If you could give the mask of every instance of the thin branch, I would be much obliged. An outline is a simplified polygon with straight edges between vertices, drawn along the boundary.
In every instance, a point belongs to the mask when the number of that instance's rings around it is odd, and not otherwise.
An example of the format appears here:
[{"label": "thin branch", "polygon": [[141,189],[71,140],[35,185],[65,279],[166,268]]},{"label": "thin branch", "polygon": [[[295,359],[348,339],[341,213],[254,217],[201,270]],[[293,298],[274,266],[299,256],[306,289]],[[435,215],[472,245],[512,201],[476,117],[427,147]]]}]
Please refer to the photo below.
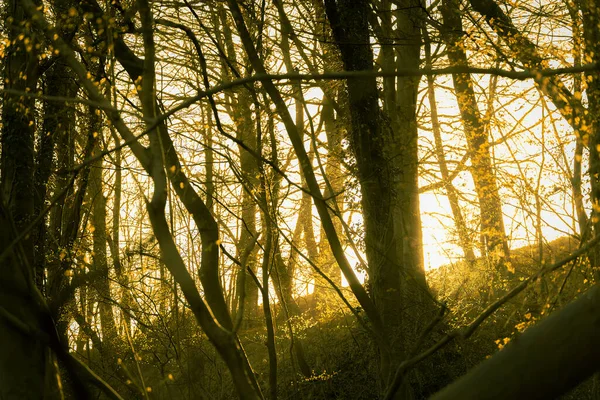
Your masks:
[{"label": "thin branch", "polygon": [[0,89],[0,93],[8,94],[14,96],[25,97],[44,100],[56,102],[69,103],[74,103],[86,105],[113,112],[119,112],[119,110],[111,105],[77,97],[56,96],[39,93],[27,92],[19,90],[3,88],[4,89]]},{"label": "thin branch", "polygon": [[371,77],[404,77],[448,75],[458,73],[481,74],[489,74],[517,80],[539,79],[552,76],[594,71],[600,70],[600,66],[595,63],[575,67],[569,67],[550,69],[512,71],[495,68],[483,68],[463,66],[456,66],[437,69],[397,69],[393,71],[351,71],[329,72],[318,74],[305,74],[295,73],[277,74],[259,73],[215,86],[211,90],[199,91],[197,95],[187,99],[169,111],[156,118],[164,120],[179,111],[189,107],[205,97],[239,86],[254,82],[279,81],[334,80]]}]

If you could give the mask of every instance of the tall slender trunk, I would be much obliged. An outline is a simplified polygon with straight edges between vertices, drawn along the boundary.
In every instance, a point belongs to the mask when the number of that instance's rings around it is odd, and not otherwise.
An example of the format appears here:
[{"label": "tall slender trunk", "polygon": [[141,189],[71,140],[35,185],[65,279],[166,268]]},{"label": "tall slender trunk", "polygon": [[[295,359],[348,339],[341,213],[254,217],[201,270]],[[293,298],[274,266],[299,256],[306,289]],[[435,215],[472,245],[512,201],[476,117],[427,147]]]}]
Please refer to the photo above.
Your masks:
[{"label": "tall slender trunk", "polygon": [[[323,194],[333,210],[342,210],[344,197],[343,192],[345,181],[345,172],[342,165],[343,158],[342,141],[345,137],[345,132],[350,131],[350,119],[347,93],[343,81],[333,81],[327,83],[321,111],[321,116],[327,139],[327,156],[325,166],[325,173],[328,183]],[[340,51],[334,40],[333,33],[330,26],[326,24],[323,28],[324,40],[319,44],[322,50],[323,66],[325,72],[336,71],[342,63]],[[335,259],[328,245],[325,233],[322,229],[319,249],[324,271],[336,284],[341,284],[341,271],[335,264]],[[315,11],[315,21],[327,20],[327,16],[322,1],[313,0]],[[331,212],[335,229],[340,235],[344,232],[342,221],[343,215],[335,215]]]},{"label": "tall slender trunk", "polygon": [[[575,155],[573,159],[573,175],[571,179],[573,202],[580,234],[583,240],[585,236],[589,235],[588,223],[589,221],[584,207],[582,187],[582,165],[584,145],[581,135],[576,135],[576,140]],[[577,67],[581,66],[583,46],[585,46],[585,40],[583,36],[582,22],[579,10],[574,3],[568,2],[566,4],[568,8],[571,19],[571,25],[573,41],[573,46],[572,55],[574,60],[573,65]],[[583,93],[583,74],[573,74],[573,93]]]},{"label": "tall slender trunk", "polygon": [[[256,226],[257,206],[251,191],[258,190],[258,166],[256,158],[246,150],[239,146],[241,173],[248,190],[242,190],[242,201],[241,205],[242,223],[239,244],[240,261],[244,269],[238,274],[238,288],[239,300],[244,302],[243,308],[246,320],[252,320],[256,318],[258,305],[258,288],[248,273],[246,268],[256,272],[258,267],[257,260],[257,249],[256,242],[258,234]],[[235,114],[237,118],[237,138],[251,149],[256,149],[256,133],[253,123],[250,106],[251,102],[250,95],[246,89],[241,89],[237,99]]]},{"label": "tall slender trunk", "polygon": [[[117,334],[112,305],[112,299],[110,286],[108,260],[107,259],[107,235],[106,212],[107,201],[103,191],[103,160],[99,159],[93,163],[90,173],[89,194],[92,206],[92,216],[91,220],[93,229],[93,266],[92,271],[98,277],[94,281],[98,295],[100,319],[101,325],[102,339],[105,344],[104,348],[110,347],[114,345],[117,338]],[[92,130],[92,134],[102,135],[101,119],[92,108],[90,115],[89,127],[87,128]],[[96,151],[101,151],[100,145],[96,145]]]},{"label": "tall slender trunk", "polygon": [[[339,114],[336,119],[332,102],[333,101],[324,96],[321,112],[327,140],[326,146],[327,150],[327,157],[325,163],[325,177],[328,183],[324,192],[324,196],[330,204],[333,210],[342,210],[343,199],[344,179],[342,163],[342,119]],[[341,271],[336,267],[334,258],[326,242],[326,238],[324,232],[322,232],[319,244],[319,251],[324,272],[331,278],[333,282],[339,285],[341,284]],[[344,215],[333,215],[332,211],[332,216],[335,228],[339,235],[343,233],[342,223],[340,219]]]},{"label": "tall slender trunk", "polygon": [[[243,267],[236,279],[236,298],[234,304],[241,302],[238,310],[244,312],[244,317],[248,322],[256,318],[258,309],[258,289],[246,268],[247,267],[256,274],[258,266],[256,241],[258,236],[256,225],[257,208],[252,191],[258,189],[258,164],[254,156],[240,145],[238,145],[242,178],[247,190],[242,189],[242,200],[241,205],[242,223],[239,242],[237,248],[240,261]],[[252,101],[252,94],[249,88],[243,87],[236,91],[237,96],[229,93],[228,97],[232,105],[229,110],[236,125],[236,137],[249,148],[255,150],[257,146],[257,135],[252,117],[251,105]],[[234,44],[232,32],[229,26],[230,22],[223,8],[219,7],[215,16],[215,22],[219,23],[224,27],[223,32],[219,36],[227,56],[233,65],[237,64],[237,56]],[[229,76],[229,66],[223,60],[221,73],[226,80]]]},{"label": "tall slender trunk", "polygon": [[[587,82],[588,113],[590,117],[589,124],[586,134],[590,136],[589,145],[589,170],[591,185],[592,219],[591,217],[592,231],[595,236],[600,235],[600,81],[597,73],[586,73],[585,77]],[[586,2],[578,2],[582,12],[584,47],[584,52],[596,65],[600,65],[600,33],[598,29],[598,22],[600,18],[600,2],[596,0],[591,0]],[[593,379],[593,399],[600,399],[600,372],[596,372]],[[596,246],[593,250],[590,259],[592,266],[597,266],[600,259],[600,246]],[[600,282],[600,272],[596,269],[594,274],[595,282]]]},{"label": "tall slender trunk", "polygon": [[[262,273],[262,290],[263,310],[267,334],[266,346],[267,346],[269,361],[269,385],[270,399],[277,400],[277,356],[275,340],[275,332],[273,319],[271,309],[269,294],[270,289],[269,281],[274,260],[274,250],[278,247],[273,245],[277,242],[277,235],[274,235],[273,216],[268,214],[270,206],[263,215],[263,221],[265,232],[265,241],[261,271]],[[265,190],[266,186],[263,178],[261,192],[262,202],[265,206],[268,201]]]},{"label": "tall slender trunk", "polygon": [[[590,137],[589,144],[589,149],[590,161],[589,170],[591,185],[591,200],[593,208],[592,217],[591,221],[593,226],[593,231],[596,235],[600,234],[600,81],[596,72],[590,72],[585,74],[587,85],[588,108],[587,113],[589,117],[587,129],[581,135],[585,144],[585,139],[584,135]],[[596,0],[589,0],[591,1],[578,3],[581,8],[582,14],[584,45],[584,54],[591,58],[592,63],[600,63],[600,32],[598,29],[598,23],[600,16],[600,3]],[[595,249],[593,265],[598,265],[598,260],[600,260],[600,245]],[[600,282],[600,272],[596,271],[596,282]]]},{"label": "tall slender trunk", "polygon": [[[476,260],[468,228],[460,206],[458,190],[454,187],[451,179],[446,160],[441,133],[440,124],[438,116],[434,82],[434,77],[428,74],[427,79],[427,92],[430,108],[432,129],[434,137],[435,150],[445,191],[449,201],[460,246],[463,251],[466,260],[470,263]],[[432,64],[431,55],[431,45],[424,27],[424,35],[427,39],[425,46],[426,67],[431,68]]]},{"label": "tall slender trunk", "polygon": [[[452,74],[458,104],[466,137],[472,165],[470,171],[474,182],[480,209],[480,225],[482,254],[486,255],[495,260],[510,259],[510,252],[504,226],[502,208],[493,162],[490,153],[490,143],[481,114],[479,112],[472,79],[470,74]],[[440,8],[443,16],[445,32],[443,36],[448,49],[448,55],[451,65],[458,66],[467,66],[468,62],[462,39],[462,26],[459,1],[454,0],[444,0]]]},{"label": "tall slender trunk", "polygon": [[[294,280],[296,261],[296,252],[291,248],[288,264],[283,261],[279,240],[266,238],[272,241],[270,277],[272,282],[287,324],[293,352],[301,372],[306,377],[312,376],[312,371],[307,361],[304,350],[304,341],[294,335],[291,319],[302,314],[294,295]],[[279,202],[282,176],[278,174],[272,174],[270,178],[272,183],[271,194],[271,201],[261,200],[263,213],[268,215],[263,218],[265,229],[277,231],[276,209]],[[273,115],[270,115],[266,129],[271,143],[271,159],[272,165],[279,167],[278,152],[278,144],[275,132]],[[293,234],[292,243],[298,243],[305,226],[299,221],[302,217],[298,216]],[[261,167],[261,175],[265,174],[264,168]],[[268,234],[271,238],[273,233]],[[263,281],[263,291],[265,286]]]},{"label": "tall slender trunk", "polygon": [[[52,173],[56,138],[65,126],[70,126],[71,112],[66,112],[65,108],[70,106],[54,101],[45,101],[43,105],[43,115],[42,130],[38,138],[38,150],[36,156],[35,175],[35,188],[34,193],[35,201],[34,210],[36,215],[40,214],[44,207],[48,191],[48,184]],[[70,80],[71,76],[67,66],[62,59],[57,59],[45,75],[44,93],[70,98],[75,96],[77,88],[75,84]],[[39,288],[44,291],[46,262],[48,254],[57,249],[50,243],[46,244],[48,229],[46,221],[38,226],[35,251],[36,280]]]},{"label": "tall slender trunk", "polygon": [[[0,161],[0,254],[5,255],[0,263],[0,306],[2,310],[0,325],[0,368],[0,398],[43,398],[45,389],[44,380],[46,372],[46,349],[40,340],[20,330],[10,322],[10,316],[34,329],[43,329],[39,320],[39,311],[32,295],[35,289],[34,252],[34,234],[28,235],[15,245],[10,244],[32,220],[34,209],[34,159],[35,103],[33,99],[3,93],[1,98],[2,104],[2,126],[1,131],[2,151]],[[6,21],[5,32],[10,43],[3,58],[2,78],[6,89],[35,93],[38,77],[37,73],[38,63],[36,41],[30,31],[25,29],[25,13],[19,1],[9,0],[4,2],[3,12],[11,18]]]}]

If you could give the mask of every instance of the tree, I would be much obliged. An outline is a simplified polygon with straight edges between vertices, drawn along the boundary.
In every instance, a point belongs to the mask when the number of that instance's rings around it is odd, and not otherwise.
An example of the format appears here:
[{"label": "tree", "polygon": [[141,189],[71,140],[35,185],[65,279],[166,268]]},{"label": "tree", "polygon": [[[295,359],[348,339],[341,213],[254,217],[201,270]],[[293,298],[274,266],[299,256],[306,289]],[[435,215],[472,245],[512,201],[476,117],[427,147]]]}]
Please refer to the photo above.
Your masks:
[{"label": "tree", "polygon": [[[471,162],[471,172],[474,182],[480,207],[481,228],[481,240],[482,254],[491,255],[497,260],[510,259],[510,251],[504,226],[501,202],[493,164],[490,154],[489,139],[486,130],[486,124],[482,119],[473,87],[472,77],[468,74],[456,74],[452,75],[456,95],[460,110],[466,138],[468,143]],[[444,21],[444,27],[447,31],[443,36],[446,42],[450,64],[456,66],[468,66],[467,56],[460,36],[463,30],[459,2],[445,1],[440,8]]]},{"label": "tree", "polygon": [[[30,97],[17,98],[4,93],[2,99],[2,133],[0,222],[2,226],[0,244],[1,261],[0,266],[0,283],[2,290],[2,316],[4,320],[14,318],[35,330],[41,330],[41,322],[38,317],[40,311],[36,299],[40,296],[35,283],[34,236],[27,232],[26,237],[20,238],[34,218],[34,156],[35,100]],[[0,326],[0,336],[3,342],[12,344],[2,348],[0,355],[0,370],[10,384],[1,386],[0,392],[3,397],[43,397],[43,382],[48,364],[45,347],[40,338],[25,335],[4,321]],[[10,42],[3,60],[3,81],[7,89],[36,92],[38,84],[38,58],[35,50],[36,40],[24,29],[27,19],[24,10],[18,1],[4,2],[4,12],[10,16],[5,27],[6,37]],[[13,244],[18,237],[18,243]]]}]

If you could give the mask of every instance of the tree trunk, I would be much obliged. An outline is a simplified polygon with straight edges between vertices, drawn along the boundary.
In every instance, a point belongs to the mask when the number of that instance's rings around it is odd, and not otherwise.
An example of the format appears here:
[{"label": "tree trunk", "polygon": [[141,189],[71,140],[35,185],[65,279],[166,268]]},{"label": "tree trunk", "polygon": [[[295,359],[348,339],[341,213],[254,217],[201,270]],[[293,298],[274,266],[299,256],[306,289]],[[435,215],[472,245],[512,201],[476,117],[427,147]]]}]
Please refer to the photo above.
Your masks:
[{"label": "tree trunk", "polygon": [[[258,236],[256,225],[257,208],[254,194],[251,192],[258,190],[258,166],[256,158],[246,150],[239,146],[241,172],[246,188],[242,190],[242,200],[241,207],[242,223],[238,251],[243,269],[238,276],[237,289],[239,300],[244,302],[243,307],[244,316],[246,320],[252,321],[257,317],[258,305],[258,288],[245,268],[249,268],[255,273],[257,269],[257,252],[256,241]],[[235,114],[237,123],[237,138],[251,149],[256,149],[256,133],[253,124],[250,106],[251,102],[250,95],[246,89],[242,89],[238,95]]]},{"label": "tree trunk", "polygon": [[[46,372],[47,349],[39,338],[22,333],[10,319],[13,318],[31,329],[43,331],[39,317],[40,311],[32,293],[35,289],[34,252],[34,234],[28,234],[15,245],[11,244],[33,219],[34,205],[34,155],[35,101],[31,98],[2,93],[2,142],[0,188],[0,268],[0,344],[0,377],[0,398],[14,399],[25,398],[43,398],[45,389],[44,379]],[[38,78],[37,73],[38,63],[36,41],[29,30],[24,29],[25,15],[19,0],[4,1],[3,13],[11,18],[6,20],[5,33],[11,43],[6,49],[6,53],[2,60],[4,89],[35,93]],[[27,39],[19,38],[22,33]]]},{"label": "tree trunk", "polygon": [[[385,99],[390,116],[380,109],[376,77],[351,78],[347,82],[352,127],[350,137],[352,150],[355,156],[362,197],[361,201],[365,224],[365,242],[371,293],[382,318],[393,354],[382,355],[381,370],[384,388],[392,377],[396,367],[406,354],[409,343],[415,340],[422,326],[432,317],[433,305],[425,280],[422,255],[422,243],[417,181],[417,141],[416,108],[418,78],[397,78],[395,89],[389,82],[387,86],[392,93],[387,93]],[[327,13],[347,71],[373,70],[373,55],[370,45],[368,18],[371,10],[367,1],[326,1]],[[386,51],[388,69],[397,67],[417,69],[419,65],[420,39],[419,4],[408,1],[398,4],[396,37],[401,38],[402,44],[391,53]],[[410,396],[409,390],[404,390],[403,396]]]},{"label": "tree trunk", "polygon": [[[99,159],[93,163],[90,174],[89,196],[91,200],[92,215],[93,255],[93,265],[92,272],[98,277],[94,281],[98,295],[102,340],[105,344],[104,348],[115,346],[117,335],[112,304],[107,256],[107,239],[106,208],[107,202],[103,192],[103,184],[102,180],[103,170],[103,160]],[[102,134],[101,118],[95,114],[95,110],[91,109],[89,127],[92,131],[92,135],[98,135]],[[101,150],[99,145],[96,145],[96,152]]]},{"label": "tree trunk", "polygon": [[[243,267],[236,279],[236,303],[240,303],[238,312],[243,312],[245,321],[252,321],[257,317],[258,305],[258,289],[246,267],[256,274],[258,266],[256,241],[258,237],[256,228],[257,208],[254,196],[251,192],[258,189],[258,163],[254,156],[240,144],[238,144],[241,170],[244,188],[242,192],[241,212],[242,216],[240,237],[237,247],[238,256]],[[229,111],[233,118],[236,128],[236,138],[249,148],[255,150],[257,146],[257,134],[253,120],[251,107],[253,94],[250,87],[243,87],[236,91],[237,96],[233,94],[226,94],[231,104]],[[220,23],[224,27],[222,35],[218,35],[228,59],[235,66],[238,62],[229,20],[223,8],[219,6],[215,14],[216,23]],[[224,79],[230,79],[228,62],[222,61],[221,72]]]},{"label": "tree trunk", "polygon": [[[435,94],[434,77],[429,75],[427,78],[427,90],[430,107],[432,129],[434,137],[435,148],[435,152],[440,169],[441,176],[451,209],[457,234],[459,239],[459,244],[464,254],[466,260],[470,263],[475,262],[475,256],[471,239],[467,225],[460,206],[459,198],[459,194],[452,182],[446,161],[437,109],[437,103]],[[424,34],[427,38],[425,45],[426,67],[431,68],[432,66],[430,42],[424,27]]]},{"label": "tree trunk", "polygon": [[[479,112],[471,75],[467,74],[452,74],[457,100],[468,145],[471,162],[470,170],[474,182],[480,209],[480,218],[481,244],[482,254],[491,258],[496,262],[511,258],[503,220],[502,206],[499,194],[493,162],[491,158],[489,141],[484,122]],[[447,46],[448,57],[452,66],[468,66],[467,57],[462,39],[462,26],[459,1],[454,0],[445,0],[440,8],[444,19],[444,27],[446,31],[443,36]]]},{"label": "tree trunk", "polygon": [[[333,101],[324,96],[321,114],[327,139],[327,156],[325,166],[325,173],[328,184],[324,192],[324,196],[330,204],[333,210],[342,210],[343,200],[344,178],[342,167],[342,119],[340,115],[336,118],[334,111]],[[331,278],[334,283],[341,285],[341,273],[335,264],[335,260],[326,242],[326,238],[324,233],[322,233],[319,245],[319,251],[324,272]],[[341,220],[338,218],[343,218],[343,215],[332,215],[335,229],[341,236],[343,232]]]},{"label": "tree trunk", "polygon": [[[600,82],[597,72],[585,74],[587,84],[588,112],[589,117],[587,130],[582,133],[581,138],[585,144],[585,135],[589,135],[591,139],[589,143],[589,171],[591,187],[592,219],[591,217],[592,229],[595,236],[600,235]],[[598,23],[600,16],[600,3],[596,0],[591,0],[586,2],[575,2],[581,7],[582,15],[584,44],[586,57],[591,57],[590,61],[600,66],[600,33],[598,29]],[[600,261],[600,246],[596,246],[593,250],[590,258],[591,264],[594,268],[594,277],[596,283],[600,282],[600,272],[597,267]],[[600,371],[594,375],[593,395],[595,399],[600,399]]]}]

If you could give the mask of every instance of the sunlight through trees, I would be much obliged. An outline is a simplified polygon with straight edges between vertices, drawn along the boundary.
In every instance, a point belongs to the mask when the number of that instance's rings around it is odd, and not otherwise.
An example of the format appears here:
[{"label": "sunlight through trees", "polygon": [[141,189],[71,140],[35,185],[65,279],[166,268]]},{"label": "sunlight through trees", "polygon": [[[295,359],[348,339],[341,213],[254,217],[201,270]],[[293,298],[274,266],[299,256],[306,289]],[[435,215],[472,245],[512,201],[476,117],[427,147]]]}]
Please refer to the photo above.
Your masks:
[{"label": "sunlight through trees", "polygon": [[598,356],[600,256],[600,8],[594,1],[409,0],[211,1],[185,0],[0,0],[1,141],[0,153],[0,399],[108,398],[381,399],[460,398],[595,398],[600,395]]}]

